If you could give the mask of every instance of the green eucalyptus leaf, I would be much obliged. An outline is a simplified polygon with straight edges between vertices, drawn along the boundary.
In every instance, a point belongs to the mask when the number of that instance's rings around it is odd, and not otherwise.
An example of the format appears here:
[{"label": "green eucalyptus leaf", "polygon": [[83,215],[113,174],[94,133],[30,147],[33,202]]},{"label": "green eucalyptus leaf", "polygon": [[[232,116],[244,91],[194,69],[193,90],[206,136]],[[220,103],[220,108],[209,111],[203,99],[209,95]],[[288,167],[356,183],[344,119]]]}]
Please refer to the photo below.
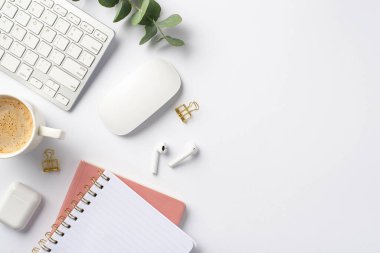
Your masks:
[{"label": "green eucalyptus leaf", "polygon": [[155,21],[157,21],[160,16],[161,11],[161,7],[156,1],[152,0],[150,0],[150,2],[146,11],[145,15],[144,15],[142,20],[138,23],[141,25],[153,25]]},{"label": "green eucalyptus leaf", "polygon": [[147,10],[150,3],[150,0],[143,0],[143,1],[140,8],[133,14],[131,21],[133,25],[137,25],[141,22],[145,15]]},{"label": "green eucalyptus leaf", "polygon": [[101,5],[108,8],[113,7],[117,4],[118,4],[119,0],[98,0]]},{"label": "green eucalyptus leaf", "polygon": [[146,33],[142,39],[141,39],[139,44],[141,45],[147,42],[148,41],[157,34],[157,28],[154,24],[153,26],[145,26],[145,29]]},{"label": "green eucalyptus leaf", "polygon": [[125,18],[130,12],[132,8],[131,4],[130,3],[128,0],[121,0],[118,6],[117,12],[113,22],[117,22]]},{"label": "green eucalyptus leaf", "polygon": [[184,45],[184,41],[180,40],[181,39],[174,38],[170,36],[165,36],[166,41],[170,44],[170,45],[175,46],[177,47],[182,46]]},{"label": "green eucalyptus leaf", "polygon": [[158,25],[162,28],[167,28],[174,27],[181,23],[182,21],[181,15],[175,14],[168,17],[168,18],[159,22],[158,21]]},{"label": "green eucalyptus leaf", "polygon": [[141,7],[137,11],[132,17],[132,21],[131,19],[133,25],[139,25],[137,24],[144,25],[153,25],[155,21],[159,18],[161,12],[161,8],[159,4],[156,1],[152,0],[143,0]]},{"label": "green eucalyptus leaf", "polygon": [[163,35],[158,34],[152,38],[152,42],[154,43],[158,43],[164,39],[162,36]]},{"label": "green eucalyptus leaf", "polygon": [[143,0],[129,0],[132,4],[137,6],[139,7],[143,6],[142,5]]},{"label": "green eucalyptus leaf", "polygon": [[[158,22],[161,12],[161,6],[154,0],[97,0],[102,6],[110,8],[110,7],[114,7],[118,4],[114,21],[115,22],[122,20],[130,14],[132,8],[134,8],[135,12],[132,16],[131,21],[132,25],[145,25],[145,34],[140,41],[140,45],[144,44],[150,40],[153,42],[157,43],[165,39],[170,45],[178,47],[184,45],[184,41],[180,39],[165,35],[162,28],[169,28],[174,27],[181,23],[182,19],[180,15],[176,14],[170,16],[164,20]],[[78,0],[71,0],[74,1],[80,1]]]}]

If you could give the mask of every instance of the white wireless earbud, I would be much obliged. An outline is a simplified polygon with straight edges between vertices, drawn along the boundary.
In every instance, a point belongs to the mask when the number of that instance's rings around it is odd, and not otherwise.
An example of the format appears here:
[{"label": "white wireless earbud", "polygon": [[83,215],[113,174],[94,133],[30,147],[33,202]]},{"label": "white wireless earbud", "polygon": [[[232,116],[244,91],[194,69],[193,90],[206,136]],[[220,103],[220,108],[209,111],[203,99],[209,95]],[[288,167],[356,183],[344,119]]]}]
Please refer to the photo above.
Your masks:
[{"label": "white wireless earbud", "polygon": [[179,164],[184,160],[191,156],[196,154],[197,152],[198,154],[199,148],[193,143],[189,145],[190,147],[189,151],[188,151],[184,154],[170,162],[169,161],[169,166],[173,168],[177,166]]},{"label": "white wireless earbud", "polygon": [[158,146],[154,153],[152,168],[152,173],[153,175],[157,175],[158,173],[159,158],[161,154],[166,154],[168,149],[166,144],[164,143],[162,143],[162,144]]}]

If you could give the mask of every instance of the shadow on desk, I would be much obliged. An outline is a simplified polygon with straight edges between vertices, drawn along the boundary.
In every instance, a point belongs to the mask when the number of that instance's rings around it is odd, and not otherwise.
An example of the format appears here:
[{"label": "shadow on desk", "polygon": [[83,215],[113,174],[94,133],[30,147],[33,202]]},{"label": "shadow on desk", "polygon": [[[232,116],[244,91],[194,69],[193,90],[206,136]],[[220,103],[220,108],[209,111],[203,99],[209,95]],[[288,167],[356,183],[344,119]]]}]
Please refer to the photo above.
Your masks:
[{"label": "shadow on desk", "polygon": [[82,98],[82,97],[87,91],[93,83],[94,81],[107,63],[111,57],[117,49],[120,43],[119,42],[116,36],[115,36],[96,67],[88,80],[87,84],[85,86],[79,95],[77,102],[76,102],[71,110],[72,111],[74,110],[77,105],[78,104],[79,104]]}]

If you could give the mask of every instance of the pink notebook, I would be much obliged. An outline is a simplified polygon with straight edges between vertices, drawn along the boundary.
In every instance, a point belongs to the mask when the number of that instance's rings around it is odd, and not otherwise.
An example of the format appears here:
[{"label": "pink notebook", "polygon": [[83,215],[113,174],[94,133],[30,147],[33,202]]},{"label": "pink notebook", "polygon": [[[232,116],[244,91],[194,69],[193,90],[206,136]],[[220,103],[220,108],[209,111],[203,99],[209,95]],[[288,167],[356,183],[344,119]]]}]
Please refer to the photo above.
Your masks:
[{"label": "pink notebook", "polygon": [[[121,180],[139,195],[176,225],[179,225],[183,216],[185,209],[185,204],[182,202],[169,196],[156,191],[120,176],[118,176]],[[90,188],[93,185],[92,178],[98,179],[100,175],[99,171],[103,172],[104,170],[100,168],[81,160],[70,186],[63,203],[55,224],[61,224],[59,217],[65,217],[68,215],[64,212],[67,208],[70,212],[72,209],[72,201],[78,202],[78,196],[82,193],[86,192],[85,187],[87,184]]]}]

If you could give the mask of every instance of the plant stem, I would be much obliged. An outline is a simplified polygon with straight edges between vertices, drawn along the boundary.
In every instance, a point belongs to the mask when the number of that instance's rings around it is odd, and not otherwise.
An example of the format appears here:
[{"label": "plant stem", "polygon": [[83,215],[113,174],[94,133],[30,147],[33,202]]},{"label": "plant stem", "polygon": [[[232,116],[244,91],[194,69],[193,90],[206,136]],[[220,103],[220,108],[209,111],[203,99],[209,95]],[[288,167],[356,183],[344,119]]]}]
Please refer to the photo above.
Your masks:
[{"label": "plant stem", "polygon": [[164,39],[167,40],[167,37],[166,36],[159,25],[155,22],[157,21],[152,20],[154,24]]},{"label": "plant stem", "polygon": [[[151,20],[156,27],[159,32],[164,39],[167,40],[167,38],[160,26],[159,26],[155,20],[149,17],[146,17],[150,20]],[[134,0],[129,0],[129,1],[132,6],[133,7],[139,11],[141,10],[141,6],[137,6]]]},{"label": "plant stem", "polygon": [[131,0],[129,0],[130,3],[135,9],[140,10],[141,10],[141,6],[137,6],[135,3],[135,1]]}]

